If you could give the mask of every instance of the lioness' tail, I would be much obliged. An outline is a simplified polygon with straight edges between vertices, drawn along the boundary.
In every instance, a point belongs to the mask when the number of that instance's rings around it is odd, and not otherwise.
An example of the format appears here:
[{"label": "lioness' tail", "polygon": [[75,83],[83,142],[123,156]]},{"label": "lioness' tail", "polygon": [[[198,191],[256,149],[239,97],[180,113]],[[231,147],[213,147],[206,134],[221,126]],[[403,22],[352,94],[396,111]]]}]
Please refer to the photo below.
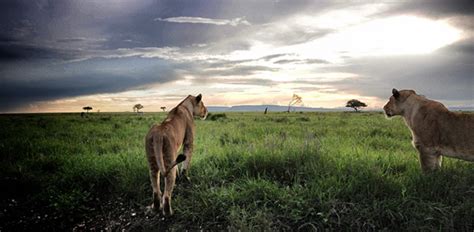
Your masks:
[{"label": "lioness' tail", "polygon": [[155,134],[153,137],[153,149],[155,157],[160,173],[164,174],[167,173],[164,165],[163,156],[163,142],[164,144],[163,136],[159,134]]},{"label": "lioness' tail", "polygon": [[163,174],[165,178],[168,175],[169,173],[174,167],[175,166],[182,162],[186,159],[186,156],[183,154],[179,154],[176,159],[173,163],[171,167]]},{"label": "lioness' tail", "polygon": [[164,165],[163,154],[163,146],[165,142],[163,136],[159,134],[156,134],[153,138],[153,148],[156,160],[161,174],[165,177],[166,177],[173,168],[180,163],[182,162],[187,158],[183,154],[179,154],[175,161],[172,163],[171,167],[167,170]]}]

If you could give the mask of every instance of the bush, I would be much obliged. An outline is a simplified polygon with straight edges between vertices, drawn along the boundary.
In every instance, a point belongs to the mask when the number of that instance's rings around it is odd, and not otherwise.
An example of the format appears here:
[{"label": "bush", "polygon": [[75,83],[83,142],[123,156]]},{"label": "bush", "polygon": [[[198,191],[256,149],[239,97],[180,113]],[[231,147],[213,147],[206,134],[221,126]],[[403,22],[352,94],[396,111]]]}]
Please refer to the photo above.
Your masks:
[{"label": "bush", "polygon": [[210,121],[211,120],[212,121],[225,120],[227,119],[227,115],[225,113],[221,113],[213,114],[209,113],[208,117]]}]

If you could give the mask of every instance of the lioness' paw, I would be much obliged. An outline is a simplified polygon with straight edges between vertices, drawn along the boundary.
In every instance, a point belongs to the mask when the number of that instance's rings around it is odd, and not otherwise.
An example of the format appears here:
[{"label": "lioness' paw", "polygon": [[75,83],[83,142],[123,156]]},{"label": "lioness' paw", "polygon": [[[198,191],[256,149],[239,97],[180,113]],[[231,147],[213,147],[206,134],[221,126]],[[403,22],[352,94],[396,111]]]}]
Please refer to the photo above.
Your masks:
[{"label": "lioness' paw", "polygon": [[163,203],[163,215],[167,217],[172,216],[173,212],[171,205],[170,198],[166,198],[165,196]]},{"label": "lioness' paw", "polygon": [[168,217],[172,216],[174,212],[173,211],[171,208],[172,207],[164,207],[163,210],[163,215],[167,217]]}]

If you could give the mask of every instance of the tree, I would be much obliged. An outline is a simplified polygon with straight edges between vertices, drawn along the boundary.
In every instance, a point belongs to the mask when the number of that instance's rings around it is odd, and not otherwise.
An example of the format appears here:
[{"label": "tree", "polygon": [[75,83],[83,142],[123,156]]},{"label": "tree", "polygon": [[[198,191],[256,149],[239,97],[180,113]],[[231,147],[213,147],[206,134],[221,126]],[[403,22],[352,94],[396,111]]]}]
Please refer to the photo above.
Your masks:
[{"label": "tree", "polygon": [[83,106],[83,110],[86,110],[86,113],[88,113],[90,109],[91,111],[93,108],[89,106],[85,106],[84,108]]},{"label": "tree", "polygon": [[360,101],[356,99],[351,99],[353,100],[349,100],[346,104],[346,107],[348,107],[352,108],[357,112],[360,108],[365,107],[367,107],[366,103]]},{"label": "tree", "polygon": [[293,94],[292,98],[289,103],[287,112],[289,113],[290,111],[291,106],[302,103],[302,97],[298,96],[297,94]]},{"label": "tree", "polygon": [[139,112],[139,110],[143,108],[144,108],[144,106],[140,104],[137,104],[133,106],[133,110],[135,113],[135,110],[138,114]]},{"label": "tree", "polygon": [[159,107],[163,110],[164,113],[166,111],[166,107],[165,106],[161,106],[163,107]]}]

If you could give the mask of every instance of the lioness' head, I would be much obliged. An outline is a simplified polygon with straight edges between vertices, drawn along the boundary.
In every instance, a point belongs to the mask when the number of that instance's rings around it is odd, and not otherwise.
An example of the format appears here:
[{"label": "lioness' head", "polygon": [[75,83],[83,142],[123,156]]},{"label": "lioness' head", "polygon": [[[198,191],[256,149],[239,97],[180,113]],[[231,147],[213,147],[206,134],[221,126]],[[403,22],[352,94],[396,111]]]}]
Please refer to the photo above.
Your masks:
[{"label": "lioness' head", "polygon": [[404,111],[407,106],[406,101],[412,94],[416,94],[415,91],[411,90],[404,90],[398,91],[396,88],[392,89],[392,95],[387,103],[383,108],[387,117],[391,117],[397,115],[403,115]]},{"label": "lioness' head", "polygon": [[193,116],[202,118],[201,119],[201,120],[205,120],[208,114],[208,111],[204,104],[202,100],[202,95],[200,94],[195,97],[195,101],[193,105]]}]

